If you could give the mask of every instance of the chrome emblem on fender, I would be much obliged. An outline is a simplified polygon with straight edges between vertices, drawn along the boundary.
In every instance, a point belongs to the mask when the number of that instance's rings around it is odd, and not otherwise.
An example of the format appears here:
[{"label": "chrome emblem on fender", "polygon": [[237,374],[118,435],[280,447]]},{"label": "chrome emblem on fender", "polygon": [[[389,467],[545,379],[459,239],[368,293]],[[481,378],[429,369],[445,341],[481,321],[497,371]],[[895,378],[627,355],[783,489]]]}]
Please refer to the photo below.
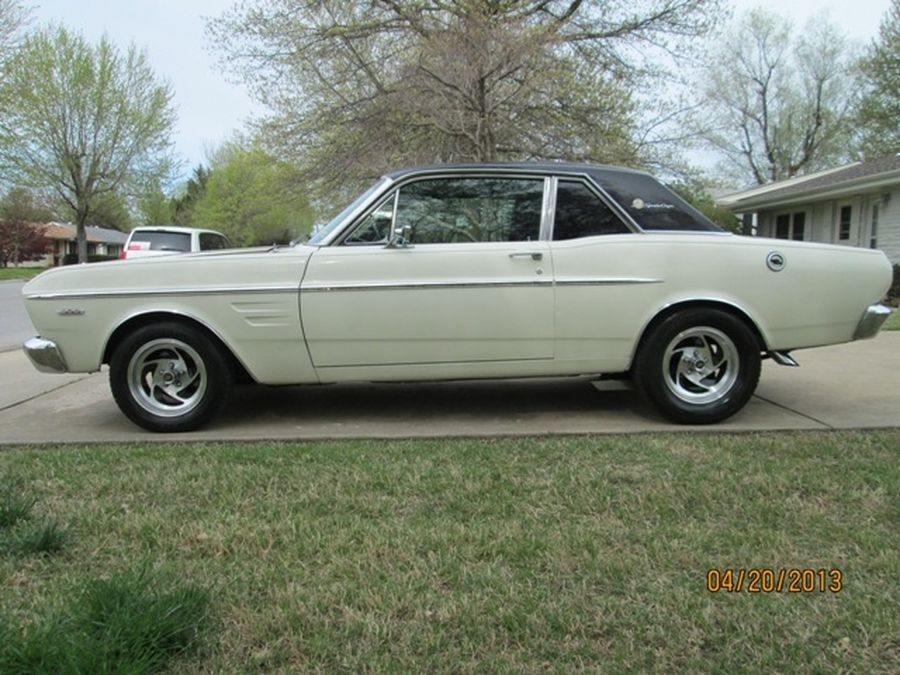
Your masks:
[{"label": "chrome emblem on fender", "polygon": [[65,308],[58,310],[57,314],[61,316],[80,316],[85,314],[85,310],[78,308]]},{"label": "chrome emblem on fender", "polygon": [[772,251],[767,255],[766,262],[768,268],[774,272],[778,272],[784,269],[786,265],[786,260],[783,254],[777,251]]}]

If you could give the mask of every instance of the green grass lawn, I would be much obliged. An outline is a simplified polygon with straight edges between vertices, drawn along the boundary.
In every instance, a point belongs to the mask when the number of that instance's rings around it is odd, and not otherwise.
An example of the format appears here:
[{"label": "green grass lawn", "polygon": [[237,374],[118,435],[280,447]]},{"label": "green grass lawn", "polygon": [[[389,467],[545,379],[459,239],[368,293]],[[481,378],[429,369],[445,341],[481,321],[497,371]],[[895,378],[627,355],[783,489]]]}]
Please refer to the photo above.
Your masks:
[{"label": "green grass lawn", "polygon": [[0,267],[0,281],[13,280],[29,280],[47,269],[44,267]]},{"label": "green grass lawn", "polygon": [[[177,672],[573,672],[896,672],[900,654],[900,431],[859,433],[797,433],[750,435],[658,435],[548,439],[97,446],[3,449],[0,453],[0,481],[21,487],[8,512],[18,514],[5,554],[0,555],[0,620],[36,650],[48,649],[74,630],[93,635],[82,649],[94,655],[116,630],[98,631],[79,606],[97,606],[95,585],[145,572],[170,585],[151,599],[125,605],[162,617],[183,583],[211,597],[207,635],[198,651],[175,649]],[[709,568],[837,568],[844,574],[841,592],[710,593],[705,586]],[[64,548],[52,556],[15,549],[24,532],[49,520],[65,531]],[[103,588],[104,598],[141,593]],[[203,615],[202,605],[188,605],[188,617]],[[136,645],[156,620],[144,619]],[[101,623],[133,626],[134,618]],[[54,624],[52,616],[83,617]]]},{"label": "green grass lawn", "polygon": [[882,327],[882,330],[900,330],[900,308],[896,308],[892,313],[885,322]]}]

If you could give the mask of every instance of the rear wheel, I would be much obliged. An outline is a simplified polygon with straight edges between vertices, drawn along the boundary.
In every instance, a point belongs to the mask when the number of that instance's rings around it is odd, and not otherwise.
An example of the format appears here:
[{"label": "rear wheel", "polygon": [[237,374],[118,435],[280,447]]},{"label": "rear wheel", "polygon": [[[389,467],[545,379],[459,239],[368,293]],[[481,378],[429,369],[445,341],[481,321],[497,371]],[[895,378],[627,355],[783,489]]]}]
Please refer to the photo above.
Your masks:
[{"label": "rear wheel", "polygon": [[760,348],[755,335],[742,320],[722,310],[690,309],[674,314],[655,327],[639,349],[634,369],[636,384],[666,417],[676,422],[690,424],[710,424],[726,419],[741,409],[754,393],[759,378],[761,365]]},{"label": "rear wheel", "polygon": [[179,323],[167,322],[142,327],[127,336],[116,348],[110,361],[110,386],[115,400],[124,414],[139,426],[152,431],[165,432],[189,431],[204,425],[220,412],[231,393],[234,377],[230,363],[216,343],[200,330]]}]

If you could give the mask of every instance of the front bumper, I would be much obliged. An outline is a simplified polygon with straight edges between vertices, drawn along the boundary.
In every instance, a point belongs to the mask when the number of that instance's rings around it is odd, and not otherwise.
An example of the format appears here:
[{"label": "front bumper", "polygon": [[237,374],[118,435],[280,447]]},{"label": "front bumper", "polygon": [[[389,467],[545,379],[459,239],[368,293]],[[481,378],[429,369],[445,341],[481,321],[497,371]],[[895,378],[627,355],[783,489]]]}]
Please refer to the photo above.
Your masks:
[{"label": "front bumper", "polygon": [[853,340],[867,339],[874,337],[879,331],[883,323],[890,315],[892,311],[889,307],[879,304],[875,304],[868,307],[862,317],[854,334]]},{"label": "front bumper", "polygon": [[54,342],[39,337],[35,337],[26,341],[23,345],[23,349],[30,359],[35,368],[41,372],[48,373],[66,373],[68,370],[66,363],[58,347]]}]

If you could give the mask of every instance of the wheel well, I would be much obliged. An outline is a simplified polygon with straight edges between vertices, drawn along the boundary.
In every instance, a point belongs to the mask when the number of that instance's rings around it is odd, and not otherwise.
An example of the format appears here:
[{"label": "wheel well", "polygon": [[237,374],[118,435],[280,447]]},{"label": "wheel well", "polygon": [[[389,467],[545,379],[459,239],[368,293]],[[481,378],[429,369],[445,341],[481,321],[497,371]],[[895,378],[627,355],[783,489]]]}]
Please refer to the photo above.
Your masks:
[{"label": "wheel well", "polygon": [[231,364],[238,383],[251,383],[256,381],[224,341],[214,332],[198,320],[182,315],[166,312],[151,312],[133,317],[119,325],[108,339],[103,355],[102,363],[108,364],[118,345],[132,332],[142,327],[164,321],[176,322],[203,332],[212,342],[218,346]]},{"label": "wheel well", "polygon": [[725,312],[741,320],[751,331],[756,338],[761,352],[767,349],[766,343],[757,325],[744,311],[737,307],[724,302],[707,300],[692,300],[677,303],[667,307],[657,313],[645,327],[633,355],[632,366],[646,339],[658,325],[677,312],[689,309],[713,309]]}]

